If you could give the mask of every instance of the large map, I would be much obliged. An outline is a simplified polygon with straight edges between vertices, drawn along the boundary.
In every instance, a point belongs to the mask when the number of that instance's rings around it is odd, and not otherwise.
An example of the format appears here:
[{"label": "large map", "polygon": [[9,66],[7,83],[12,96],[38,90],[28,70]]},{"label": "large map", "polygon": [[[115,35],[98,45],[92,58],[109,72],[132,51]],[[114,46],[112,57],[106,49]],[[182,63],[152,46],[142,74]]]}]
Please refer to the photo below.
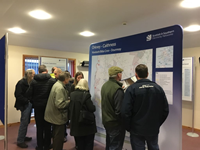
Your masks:
[{"label": "large map", "polygon": [[117,66],[123,68],[124,70],[122,74],[122,80],[125,79],[129,78],[135,75],[135,67],[139,64],[143,64],[147,65],[149,73],[149,79],[152,80],[152,49],[147,49],[149,50],[143,50],[131,52],[105,55],[98,55],[92,56],[91,80],[90,85],[90,90],[94,104],[96,105],[96,113],[95,111],[96,118],[96,122],[98,127],[103,128],[101,116],[101,88],[103,84],[109,79],[108,70],[111,66]]}]

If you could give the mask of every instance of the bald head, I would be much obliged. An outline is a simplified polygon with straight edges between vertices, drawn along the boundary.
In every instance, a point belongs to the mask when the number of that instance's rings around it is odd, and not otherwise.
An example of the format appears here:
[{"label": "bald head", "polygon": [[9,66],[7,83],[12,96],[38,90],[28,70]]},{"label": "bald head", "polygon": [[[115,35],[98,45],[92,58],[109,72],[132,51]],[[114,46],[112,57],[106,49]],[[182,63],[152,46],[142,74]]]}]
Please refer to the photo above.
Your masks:
[{"label": "bald head", "polygon": [[54,71],[55,78],[58,79],[59,75],[62,71],[60,68],[56,68]]}]

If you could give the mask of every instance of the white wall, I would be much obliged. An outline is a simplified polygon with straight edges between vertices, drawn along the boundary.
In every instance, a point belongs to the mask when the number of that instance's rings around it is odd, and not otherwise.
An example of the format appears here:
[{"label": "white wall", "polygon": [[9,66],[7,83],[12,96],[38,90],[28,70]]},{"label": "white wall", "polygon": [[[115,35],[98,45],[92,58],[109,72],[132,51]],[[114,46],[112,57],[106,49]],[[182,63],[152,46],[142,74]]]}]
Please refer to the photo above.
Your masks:
[{"label": "white wall", "polygon": [[[195,47],[197,48],[193,48],[185,49],[183,51],[183,57],[195,57],[195,76],[194,95],[195,104],[194,119],[194,128],[199,129],[200,129],[200,118],[199,120],[200,112],[200,91],[199,93],[200,87],[200,66],[199,62],[200,52],[200,47]],[[192,127],[192,102],[183,101],[182,106],[182,125],[185,126]]]},{"label": "white wall", "polygon": [[[12,123],[19,122],[20,120],[20,111],[17,111],[14,107],[15,101],[14,92],[16,83],[22,78],[23,60],[23,55],[35,55],[44,56],[57,57],[68,58],[72,58],[76,59],[76,66],[77,66],[80,64],[78,63],[84,60],[89,60],[89,54],[74,53],[70,52],[58,51],[44,49],[40,49],[27,47],[14,46],[10,45],[8,47],[8,123]],[[85,77],[85,79],[88,79],[88,67],[77,67],[76,70],[77,71],[82,71]]]}]

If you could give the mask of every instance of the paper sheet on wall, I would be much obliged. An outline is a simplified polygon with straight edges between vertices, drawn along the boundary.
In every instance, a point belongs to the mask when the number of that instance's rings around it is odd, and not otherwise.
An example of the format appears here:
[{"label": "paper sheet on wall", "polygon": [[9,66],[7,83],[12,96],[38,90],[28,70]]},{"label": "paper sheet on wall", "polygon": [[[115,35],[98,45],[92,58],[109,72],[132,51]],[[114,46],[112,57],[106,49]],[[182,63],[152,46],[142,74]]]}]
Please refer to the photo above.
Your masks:
[{"label": "paper sheet on wall", "polygon": [[172,105],[173,103],[173,72],[156,72],[156,83],[160,85],[163,89],[166,95],[168,102],[168,103]]},{"label": "paper sheet on wall", "polygon": [[191,101],[192,101],[193,89],[193,70],[194,72],[193,67],[193,57],[185,57],[187,58],[183,58],[182,67],[182,100]]}]

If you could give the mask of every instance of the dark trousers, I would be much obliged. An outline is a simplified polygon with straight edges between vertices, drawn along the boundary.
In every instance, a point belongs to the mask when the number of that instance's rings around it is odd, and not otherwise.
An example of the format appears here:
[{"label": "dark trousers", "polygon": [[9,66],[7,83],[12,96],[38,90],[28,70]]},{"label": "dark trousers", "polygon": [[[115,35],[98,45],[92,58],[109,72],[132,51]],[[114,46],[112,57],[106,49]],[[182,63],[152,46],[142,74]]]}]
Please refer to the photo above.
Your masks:
[{"label": "dark trousers", "polygon": [[122,150],[125,136],[125,130],[122,126],[119,126],[115,127],[105,127],[106,131],[106,150]]},{"label": "dark trousers", "polygon": [[31,113],[32,108],[32,104],[29,102],[25,110],[21,111],[21,114],[20,125],[18,134],[17,143],[23,143],[27,133],[28,124],[30,123]]},{"label": "dark trousers", "polygon": [[63,132],[65,128],[66,124],[60,125],[58,125],[52,124],[53,130],[53,150],[63,150],[63,138],[65,133]]},{"label": "dark trousers", "polygon": [[51,143],[51,124],[48,122],[44,120],[45,107],[36,107],[34,108],[35,112],[35,117],[37,132],[37,143],[38,149],[42,149],[44,148],[46,150],[47,148],[48,150]]},{"label": "dark trousers", "polygon": [[78,150],[93,150],[94,142],[94,134],[90,134],[92,135],[82,136],[75,136],[76,144],[77,147],[78,145]]},{"label": "dark trousers", "polygon": [[132,148],[132,150],[145,150],[145,141],[147,144],[148,150],[159,150],[158,141],[158,135],[154,136],[143,136],[131,134],[130,137],[131,144]]},{"label": "dark trousers", "polygon": [[66,122],[64,129],[64,137],[67,137],[68,133],[67,132],[67,124]]}]

